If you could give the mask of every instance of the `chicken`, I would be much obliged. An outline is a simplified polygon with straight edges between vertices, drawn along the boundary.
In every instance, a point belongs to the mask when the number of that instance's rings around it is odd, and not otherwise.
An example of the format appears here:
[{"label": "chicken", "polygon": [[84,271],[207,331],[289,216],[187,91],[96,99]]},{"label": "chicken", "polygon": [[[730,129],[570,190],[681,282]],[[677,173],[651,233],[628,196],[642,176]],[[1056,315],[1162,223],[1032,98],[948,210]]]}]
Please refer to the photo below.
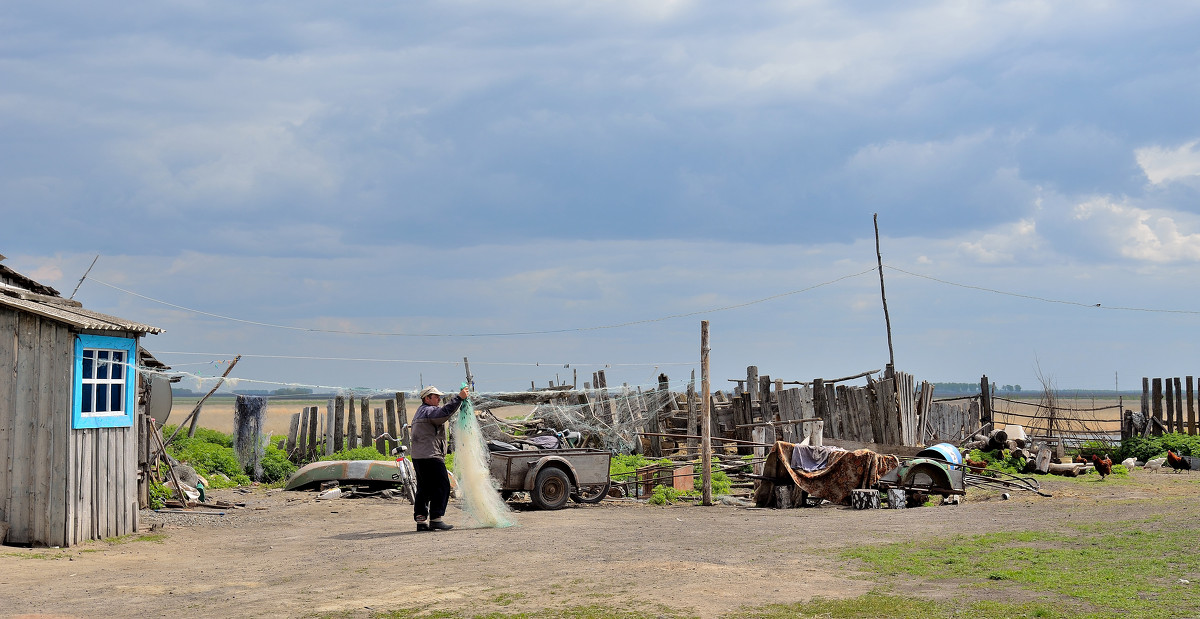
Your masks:
[{"label": "chicken", "polygon": [[1165,463],[1166,459],[1164,458],[1156,458],[1151,460],[1150,460],[1145,464],[1144,468],[1153,472],[1158,472]]},{"label": "chicken", "polygon": [[972,460],[969,456],[964,459],[964,463],[972,473],[979,474],[983,474],[988,464],[986,461],[980,461]]},{"label": "chicken", "polygon": [[1191,458],[1180,456],[1169,450],[1168,449],[1166,462],[1170,467],[1176,471],[1186,470],[1190,471],[1192,467]]},{"label": "chicken", "polygon": [[1095,467],[1096,472],[1100,475],[1102,482],[1106,476],[1111,474],[1112,470],[1112,460],[1106,453],[1104,459],[1100,459],[1097,455],[1092,455],[1092,461]]},{"label": "chicken", "polygon": [[1136,458],[1130,457],[1121,462],[1122,466],[1126,467],[1126,470],[1131,472],[1136,466]]},{"label": "chicken", "polygon": [[1081,455],[1077,454],[1072,460],[1073,463],[1081,463],[1085,464],[1089,461]]}]

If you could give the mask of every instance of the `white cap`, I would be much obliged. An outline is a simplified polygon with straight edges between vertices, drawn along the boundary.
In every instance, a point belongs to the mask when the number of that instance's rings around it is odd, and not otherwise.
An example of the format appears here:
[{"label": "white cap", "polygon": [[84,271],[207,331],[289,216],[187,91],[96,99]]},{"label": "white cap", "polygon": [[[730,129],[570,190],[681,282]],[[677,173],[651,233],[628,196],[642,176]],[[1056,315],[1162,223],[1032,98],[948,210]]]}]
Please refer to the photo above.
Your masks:
[{"label": "white cap", "polygon": [[421,390],[419,394],[421,400],[423,400],[427,397],[431,395],[444,395],[444,393],[439,390],[434,386],[430,386]]}]

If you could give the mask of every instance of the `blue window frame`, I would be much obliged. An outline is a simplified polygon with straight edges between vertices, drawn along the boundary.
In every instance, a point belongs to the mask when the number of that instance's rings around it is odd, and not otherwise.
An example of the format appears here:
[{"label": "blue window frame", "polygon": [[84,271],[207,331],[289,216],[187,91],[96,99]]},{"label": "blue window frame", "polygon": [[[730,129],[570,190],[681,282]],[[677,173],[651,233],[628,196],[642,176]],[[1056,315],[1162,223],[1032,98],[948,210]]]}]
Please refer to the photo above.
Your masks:
[{"label": "blue window frame", "polygon": [[136,376],[136,339],[89,335],[78,335],[76,339],[74,361],[73,428],[131,427],[135,408]]}]

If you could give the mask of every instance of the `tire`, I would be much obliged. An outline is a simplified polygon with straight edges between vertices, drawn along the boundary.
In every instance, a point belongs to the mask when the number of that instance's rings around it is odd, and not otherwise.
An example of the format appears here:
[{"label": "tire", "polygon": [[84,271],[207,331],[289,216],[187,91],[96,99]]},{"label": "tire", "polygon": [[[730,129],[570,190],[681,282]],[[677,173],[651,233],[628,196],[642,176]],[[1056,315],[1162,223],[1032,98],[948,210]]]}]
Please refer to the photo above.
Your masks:
[{"label": "tire", "polygon": [[588,486],[580,488],[576,492],[571,494],[570,498],[578,503],[589,504],[599,503],[607,496],[611,486],[611,481],[606,481],[605,484]]},{"label": "tire", "polygon": [[545,510],[555,510],[563,508],[568,501],[571,487],[567,474],[561,469],[548,465],[537,474],[534,486],[530,493],[532,502],[537,508]]}]

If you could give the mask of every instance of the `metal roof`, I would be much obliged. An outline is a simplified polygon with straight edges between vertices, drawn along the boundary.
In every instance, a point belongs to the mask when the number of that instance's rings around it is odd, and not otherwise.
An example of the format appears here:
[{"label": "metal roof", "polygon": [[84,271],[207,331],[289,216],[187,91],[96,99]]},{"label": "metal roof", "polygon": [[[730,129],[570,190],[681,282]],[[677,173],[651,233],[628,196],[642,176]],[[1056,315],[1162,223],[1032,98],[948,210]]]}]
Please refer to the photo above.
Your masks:
[{"label": "metal roof", "polygon": [[65,300],[59,302],[48,300],[35,300],[15,297],[0,293],[0,305],[15,308],[81,329],[90,330],[135,332],[145,334],[157,334],[163,332],[161,328],[143,324],[85,309]]}]

